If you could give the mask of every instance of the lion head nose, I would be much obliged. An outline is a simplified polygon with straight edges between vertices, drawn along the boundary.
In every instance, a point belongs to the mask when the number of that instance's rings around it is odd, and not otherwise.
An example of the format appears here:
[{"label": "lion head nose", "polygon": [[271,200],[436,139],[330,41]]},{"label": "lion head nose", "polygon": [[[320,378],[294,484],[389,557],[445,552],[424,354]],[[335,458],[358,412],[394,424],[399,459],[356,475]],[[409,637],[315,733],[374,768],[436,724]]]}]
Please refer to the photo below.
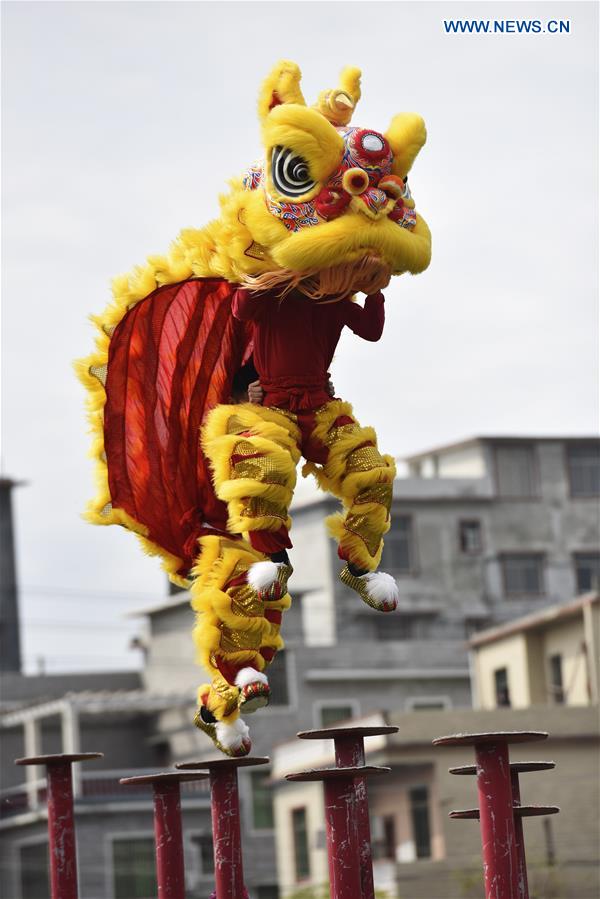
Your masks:
[{"label": "lion head nose", "polygon": [[367,205],[371,209],[375,212],[378,212],[386,207],[389,200],[389,198],[385,192],[377,188],[372,188],[362,194],[362,199]]},{"label": "lion head nose", "polygon": [[350,195],[357,196],[363,194],[369,186],[369,177],[366,171],[358,167],[354,167],[345,171],[342,180],[342,186]]}]

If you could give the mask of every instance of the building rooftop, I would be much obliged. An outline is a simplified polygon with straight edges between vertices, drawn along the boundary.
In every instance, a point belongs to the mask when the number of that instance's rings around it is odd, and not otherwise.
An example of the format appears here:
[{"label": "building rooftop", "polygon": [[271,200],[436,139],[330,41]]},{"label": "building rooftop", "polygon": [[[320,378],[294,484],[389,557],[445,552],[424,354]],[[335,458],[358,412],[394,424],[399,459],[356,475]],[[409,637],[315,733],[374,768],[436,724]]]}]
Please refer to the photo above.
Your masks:
[{"label": "building rooftop", "polygon": [[3,672],[0,709],[32,701],[36,702],[45,701],[62,696],[73,687],[74,680],[82,689],[95,691],[107,689],[111,691],[135,690],[141,687],[141,674],[136,671],[104,671],[100,672],[84,672],[57,674],[29,675],[16,672]]},{"label": "building rooftop", "polygon": [[45,718],[57,713],[67,704],[73,708],[81,715],[103,715],[111,713],[142,714],[156,712],[189,705],[194,699],[193,692],[188,695],[151,692],[141,689],[128,690],[74,691],[67,692],[59,698],[23,702],[4,711],[0,718],[0,727],[13,727],[31,718]]},{"label": "building rooftop", "polygon": [[552,606],[502,625],[481,631],[470,639],[469,646],[473,648],[496,642],[505,638],[525,631],[543,629],[559,621],[580,615],[585,607],[600,601],[600,597],[596,592],[585,594],[566,604]]},{"label": "building rooftop", "polygon": [[486,443],[521,443],[544,442],[568,442],[572,443],[589,442],[600,442],[600,438],[596,435],[565,436],[531,435],[479,435],[454,442],[437,446],[414,454],[403,456],[402,460],[408,463],[412,463],[433,455],[438,455]]}]

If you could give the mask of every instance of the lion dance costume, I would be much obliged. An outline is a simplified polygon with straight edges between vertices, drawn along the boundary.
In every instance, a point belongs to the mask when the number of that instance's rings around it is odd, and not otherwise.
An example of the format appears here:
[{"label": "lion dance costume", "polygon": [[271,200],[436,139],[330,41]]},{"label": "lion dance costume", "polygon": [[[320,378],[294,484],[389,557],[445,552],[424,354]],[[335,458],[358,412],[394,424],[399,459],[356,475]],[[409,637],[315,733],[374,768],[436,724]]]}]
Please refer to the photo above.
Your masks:
[{"label": "lion dance costume", "polygon": [[[300,71],[294,63],[281,61],[265,81],[258,102],[265,159],[252,164],[221,201],[221,217],[199,230],[183,230],[165,257],[151,257],[145,265],[114,281],[114,303],[95,320],[98,330],[96,352],[76,365],[90,396],[90,417],[95,440],[92,452],[98,463],[99,492],[87,515],[95,524],[119,524],[137,533],[147,552],[160,555],[172,581],[190,589],[197,620],[193,638],[211,682],[200,687],[195,722],[228,755],[245,755],[250,749],[249,731],[241,716],[268,703],[269,688],[265,670],[283,644],[279,633],[283,613],[288,607],[290,505],[300,456],[323,489],[340,498],[344,510],[327,521],[344,564],[339,578],[376,610],[387,612],[397,607],[397,587],[391,576],[377,570],[390,517],[395,462],[378,451],[375,431],[356,422],[350,405],[330,395],[328,368],[345,325],[365,340],[378,340],[383,328],[383,288],[392,275],[421,272],[429,264],[431,243],[428,226],[415,211],[406,176],[426,137],[423,120],[415,114],[397,114],[385,134],[348,124],[360,96],[360,71],[344,68],[338,89],[323,92],[314,107],[307,107],[300,88]],[[239,401],[239,392],[257,377],[265,394],[262,405]],[[364,307],[353,300],[356,291],[367,294]]]}]

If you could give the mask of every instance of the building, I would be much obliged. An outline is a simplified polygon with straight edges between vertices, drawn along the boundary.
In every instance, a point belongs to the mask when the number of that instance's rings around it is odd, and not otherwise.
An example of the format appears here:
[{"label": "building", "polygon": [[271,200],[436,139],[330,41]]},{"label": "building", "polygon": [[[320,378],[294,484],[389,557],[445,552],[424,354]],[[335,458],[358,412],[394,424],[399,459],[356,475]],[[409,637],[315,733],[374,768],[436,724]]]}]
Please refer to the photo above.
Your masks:
[{"label": "building", "polygon": [[397,478],[394,485],[393,527],[387,537],[382,566],[399,580],[402,604],[393,621],[355,609],[350,595],[335,579],[337,564],[334,545],[327,538],[321,523],[325,515],[336,509],[336,502],[322,496],[294,510],[295,582],[309,593],[304,601],[327,610],[326,626],[319,620],[318,637],[331,642],[371,638],[386,640],[429,639],[460,640],[483,627],[502,623],[554,603],[563,603],[591,589],[600,574],[599,533],[600,443],[598,439],[480,437],[407,458],[409,476]]},{"label": "building", "polygon": [[[471,808],[478,803],[474,779],[450,776],[448,767],[473,763],[473,751],[467,747],[434,749],[432,738],[451,733],[523,730],[540,730],[549,732],[549,741],[512,747],[511,760],[551,759],[556,762],[556,771],[523,775],[522,791],[524,803],[562,806],[559,817],[532,819],[525,826],[531,893],[559,899],[591,899],[598,895],[600,864],[597,849],[600,832],[600,798],[597,768],[600,733],[598,714],[598,651],[600,635],[600,595],[592,592],[565,605],[556,606],[480,633],[471,639],[474,709],[396,712],[373,715],[359,722],[365,725],[396,724],[399,733],[365,740],[367,764],[391,766],[391,775],[369,782],[375,886],[403,899],[455,899],[480,895],[482,878],[478,827],[447,819],[450,808]],[[332,741],[291,741],[275,747],[272,760],[279,883],[283,899],[328,881],[322,784],[284,781],[287,774],[333,765]]]},{"label": "building", "polygon": [[[469,709],[473,702],[467,640],[489,626],[499,627],[519,615],[540,611],[591,586],[599,565],[597,499],[600,489],[600,441],[587,439],[480,438],[409,458],[409,476],[396,478],[392,529],[385,544],[384,566],[398,578],[402,600],[394,616],[376,614],[336,580],[340,562],[322,521],[337,504],[323,495],[295,505],[292,560],[295,570],[290,586],[294,601],[282,624],[286,647],[269,670],[273,696],[271,706],[249,720],[255,755],[272,755],[274,745],[289,742],[297,731],[373,714],[400,716],[416,721],[423,747]],[[151,874],[152,826],[150,793],[133,795],[117,785],[118,776],[165,768],[176,762],[207,757],[213,746],[192,724],[196,687],[204,678],[195,663],[191,631],[194,619],[186,593],[176,593],[161,604],[138,610],[145,667],[132,681],[106,675],[26,678],[14,671],[6,682],[0,722],[3,786],[0,827],[1,878],[9,899],[35,899],[43,893],[44,868],[32,868],[32,858],[46,851],[43,804],[33,785],[10,760],[40,743],[45,753],[79,745],[82,751],[106,751],[105,759],[83,766],[77,799],[82,899],[146,899],[153,891]],[[273,770],[240,771],[246,881],[254,899],[277,899],[279,882],[289,888],[275,853],[275,833],[281,830],[273,811],[269,781]],[[187,877],[190,897],[205,897],[212,882],[208,795],[189,792],[184,799]],[[419,871],[421,849],[409,849],[412,837],[402,829],[414,813],[422,823],[434,800],[438,774],[424,779],[424,755],[407,750],[401,775],[409,791],[394,839],[401,848],[404,877],[412,864]],[[447,864],[451,842],[441,824],[429,839],[436,863]],[[385,868],[392,839],[385,812],[377,832]],[[23,880],[31,870],[41,871],[39,882]],[[401,899],[414,899],[405,889]]]},{"label": "building", "polygon": [[485,709],[503,707],[526,708],[530,706],[550,703],[567,706],[598,705],[600,694],[600,600],[597,593],[589,593],[564,606],[554,606],[502,626],[487,630],[473,637],[470,642],[473,658],[472,668],[476,682],[475,707]]}]

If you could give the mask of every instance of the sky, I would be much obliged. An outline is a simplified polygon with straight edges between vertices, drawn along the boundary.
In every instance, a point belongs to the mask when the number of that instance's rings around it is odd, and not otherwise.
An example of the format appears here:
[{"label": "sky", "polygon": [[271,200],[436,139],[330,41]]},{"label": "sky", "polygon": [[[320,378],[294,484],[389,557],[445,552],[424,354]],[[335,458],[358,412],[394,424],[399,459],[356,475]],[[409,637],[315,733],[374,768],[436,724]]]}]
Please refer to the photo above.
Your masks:
[{"label": "sky", "polygon": [[[166,597],[168,586],[156,560],[143,556],[133,536],[119,528],[93,528],[79,516],[94,491],[82,391],[70,363],[90,350],[94,334],[86,317],[108,303],[111,278],[156,252],[163,252],[182,227],[200,227],[216,214],[218,193],[260,153],[255,101],[260,83],[279,58],[291,58],[302,67],[304,96],[312,103],[321,89],[335,86],[339,70],[348,63],[363,68],[363,96],[353,123],[383,131],[397,111],[417,111],[427,120],[428,140],[411,173],[412,196],[433,233],[433,261],[424,275],[395,279],[386,292],[386,328],[381,342],[369,345],[348,332],[341,340],[332,369],[337,393],[352,402],[359,421],[376,426],[381,449],[398,457],[474,435],[589,435],[598,429],[597,266],[597,15],[596,3],[398,2],[3,2],[2,7],[2,474],[26,483],[13,492],[26,671],[74,671],[139,667],[139,652],[127,646],[143,623],[123,616]],[[446,34],[444,20],[453,19],[569,20],[569,34]]]}]

